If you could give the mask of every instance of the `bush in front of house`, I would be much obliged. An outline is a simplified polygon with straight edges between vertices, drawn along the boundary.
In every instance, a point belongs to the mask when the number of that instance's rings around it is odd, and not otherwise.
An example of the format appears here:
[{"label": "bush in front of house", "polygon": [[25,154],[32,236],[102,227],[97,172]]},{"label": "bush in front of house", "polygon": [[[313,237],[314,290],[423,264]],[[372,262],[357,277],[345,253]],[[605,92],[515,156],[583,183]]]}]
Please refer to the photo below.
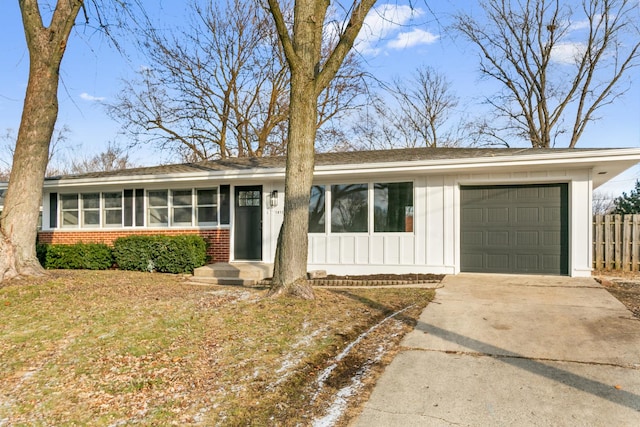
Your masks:
[{"label": "bush in front of house", "polygon": [[113,264],[113,258],[112,249],[108,246],[104,244],[90,243],[77,243],[70,245],[59,245],[41,244],[37,245],[36,250],[37,256],[42,266],[46,269],[75,269],[104,270],[110,268]]},{"label": "bush in front of house", "polygon": [[119,268],[123,270],[130,270],[169,273],[191,273],[196,268],[204,265],[206,261],[206,242],[201,236],[193,235],[185,235],[171,236],[158,235],[154,236],[129,236],[116,239],[113,250],[115,261]]}]

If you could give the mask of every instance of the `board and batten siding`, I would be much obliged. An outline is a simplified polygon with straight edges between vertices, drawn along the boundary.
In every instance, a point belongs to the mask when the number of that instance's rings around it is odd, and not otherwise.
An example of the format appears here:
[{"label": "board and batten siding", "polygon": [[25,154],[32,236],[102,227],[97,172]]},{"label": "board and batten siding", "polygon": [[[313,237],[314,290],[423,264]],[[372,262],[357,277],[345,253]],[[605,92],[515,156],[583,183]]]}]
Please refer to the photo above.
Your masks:
[{"label": "board and batten siding", "polygon": [[309,269],[324,269],[333,274],[371,274],[385,272],[458,274],[460,269],[460,185],[516,185],[558,183],[568,183],[569,211],[569,276],[590,277],[592,260],[591,247],[592,232],[591,227],[591,190],[590,169],[579,170],[514,172],[490,174],[424,175],[414,178],[414,233],[349,233],[309,234]]}]

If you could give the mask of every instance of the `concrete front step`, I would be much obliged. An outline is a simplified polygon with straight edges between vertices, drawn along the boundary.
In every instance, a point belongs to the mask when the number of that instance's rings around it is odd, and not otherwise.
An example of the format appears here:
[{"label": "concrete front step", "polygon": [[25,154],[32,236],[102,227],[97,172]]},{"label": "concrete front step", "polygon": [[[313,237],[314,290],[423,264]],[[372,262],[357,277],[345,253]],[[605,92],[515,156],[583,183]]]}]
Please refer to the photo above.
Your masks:
[{"label": "concrete front step", "polygon": [[264,263],[252,262],[245,263],[222,263],[212,264],[194,269],[194,278],[198,277],[202,278],[239,279],[253,280],[257,282],[267,277],[271,277],[273,273],[273,265]]},{"label": "concrete front step", "polygon": [[189,278],[189,283],[194,283],[210,285],[217,285],[240,286],[255,286],[261,281],[252,279],[232,278],[203,277],[194,277]]}]

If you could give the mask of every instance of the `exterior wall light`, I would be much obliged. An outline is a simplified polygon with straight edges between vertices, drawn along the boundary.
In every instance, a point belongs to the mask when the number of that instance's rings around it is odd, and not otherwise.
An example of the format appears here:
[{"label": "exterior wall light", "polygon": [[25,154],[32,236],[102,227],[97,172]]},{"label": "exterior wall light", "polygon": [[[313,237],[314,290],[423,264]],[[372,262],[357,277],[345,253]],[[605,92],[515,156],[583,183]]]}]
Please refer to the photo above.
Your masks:
[{"label": "exterior wall light", "polygon": [[276,190],[272,190],[269,196],[269,203],[271,207],[277,207],[278,203],[278,191]]}]

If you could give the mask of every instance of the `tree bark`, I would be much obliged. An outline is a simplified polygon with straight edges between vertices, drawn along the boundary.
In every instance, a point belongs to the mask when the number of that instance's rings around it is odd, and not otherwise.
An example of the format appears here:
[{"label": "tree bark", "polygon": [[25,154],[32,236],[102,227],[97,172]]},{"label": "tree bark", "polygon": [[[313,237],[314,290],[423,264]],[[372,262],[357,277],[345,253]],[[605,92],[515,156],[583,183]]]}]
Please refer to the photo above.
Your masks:
[{"label": "tree bark", "polygon": [[267,0],[291,73],[291,82],[285,187],[284,221],[280,231],[276,252],[273,281],[269,296],[293,296],[311,299],[315,296],[306,276],[307,270],[309,205],[313,175],[318,112],[318,96],[332,81],[350,50],[362,26],[364,19],[376,0],[363,0],[356,3],[346,25],[341,30],[339,41],[330,53],[326,61],[322,63],[322,43],[324,26],[329,0],[296,0],[294,7],[293,29],[291,35],[277,0]]},{"label": "tree bark", "polygon": [[317,98],[314,92],[314,86],[307,76],[296,73],[292,78],[292,86],[290,104],[290,116],[288,132],[285,190],[285,215],[278,239],[274,270],[273,285],[268,295],[272,296],[289,295],[309,299],[314,299],[313,291],[307,280],[308,232],[308,210],[314,165],[314,145],[316,132],[317,110]]},{"label": "tree bark", "polygon": [[83,1],[79,0],[61,1],[56,7],[49,27],[43,27],[37,0],[20,0],[20,6],[30,59],[29,79],[23,109],[3,211],[0,217],[0,281],[20,275],[27,276],[45,274],[37,259],[35,247],[37,232],[37,224],[42,198],[42,190],[49,152],[49,147],[58,113],[58,101],[57,94],[59,79],[59,69],[69,35]]}]

